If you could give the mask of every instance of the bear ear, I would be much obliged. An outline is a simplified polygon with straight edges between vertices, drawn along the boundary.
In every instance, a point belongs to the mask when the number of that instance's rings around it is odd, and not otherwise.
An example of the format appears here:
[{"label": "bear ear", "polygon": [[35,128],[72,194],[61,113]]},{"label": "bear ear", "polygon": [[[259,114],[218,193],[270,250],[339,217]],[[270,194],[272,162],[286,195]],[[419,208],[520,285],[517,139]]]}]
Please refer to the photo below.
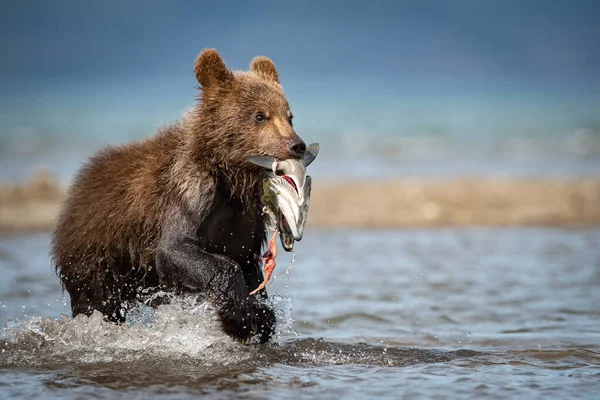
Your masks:
[{"label": "bear ear", "polygon": [[269,58],[262,56],[256,56],[252,61],[250,65],[250,70],[256,74],[263,79],[269,81],[279,84],[279,79],[277,71],[273,62]]},{"label": "bear ear", "polygon": [[203,88],[208,88],[212,86],[224,84],[234,79],[233,73],[229,70],[216,49],[212,49],[208,48],[203,50],[198,56],[195,62],[195,67],[194,67],[196,78]]}]

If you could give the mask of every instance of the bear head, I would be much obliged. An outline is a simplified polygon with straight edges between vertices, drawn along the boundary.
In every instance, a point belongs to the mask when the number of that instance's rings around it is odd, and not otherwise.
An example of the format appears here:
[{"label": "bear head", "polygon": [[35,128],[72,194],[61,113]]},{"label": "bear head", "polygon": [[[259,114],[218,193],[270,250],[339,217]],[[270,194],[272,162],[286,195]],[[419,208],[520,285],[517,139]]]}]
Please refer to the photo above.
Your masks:
[{"label": "bear head", "polygon": [[215,162],[229,167],[242,166],[246,168],[254,168],[248,161],[248,156],[263,155],[274,157],[279,160],[302,157],[306,149],[306,145],[296,133],[292,124],[293,115],[280,83],[278,73],[272,61],[264,56],[255,57],[251,62],[249,71],[230,71],[216,49],[205,49],[198,56],[195,63],[195,74],[200,86],[201,94],[198,110],[199,114],[197,132],[200,140],[198,144],[209,158]]}]

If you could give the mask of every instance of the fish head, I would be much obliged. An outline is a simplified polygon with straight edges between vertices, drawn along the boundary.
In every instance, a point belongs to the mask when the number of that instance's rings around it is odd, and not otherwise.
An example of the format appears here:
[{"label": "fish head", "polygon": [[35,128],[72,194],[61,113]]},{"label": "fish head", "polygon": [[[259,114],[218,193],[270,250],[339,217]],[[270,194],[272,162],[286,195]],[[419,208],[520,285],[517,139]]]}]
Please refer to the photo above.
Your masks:
[{"label": "fish head", "polygon": [[277,221],[277,227],[280,233],[280,240],[285,250],[289,252],[293,250],[294,243],[302,239],[304,227],[306,223],[310,203],[311,183],[311,177],[306,174],[306,168],[315,158],[319,149],[319,145],[315,143],[308,146],[303,159],[291,159],[279,161],[272,158],[263,156],[251,157],[250,161],[271,171],[265,185],[265,204],[271,209]]},{"label": "fish head", "polygon": [[270,187],[275,196],[278,209],[277,216],[281,242],[286,251],[292,251],[295,241],[300,241],[302,238],[310,204],[311,180],[310,176],[302,174],[291,176],[287,175],[281,176],[275,175],[270,178]]}]

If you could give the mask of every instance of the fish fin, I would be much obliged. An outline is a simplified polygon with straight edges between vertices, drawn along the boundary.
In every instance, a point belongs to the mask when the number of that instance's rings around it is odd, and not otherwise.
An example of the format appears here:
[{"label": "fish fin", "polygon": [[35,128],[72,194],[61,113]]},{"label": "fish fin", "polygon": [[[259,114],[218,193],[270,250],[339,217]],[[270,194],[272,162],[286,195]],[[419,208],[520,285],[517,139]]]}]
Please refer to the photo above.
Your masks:
[{"label": "fish fin", "polygon": [[272,157],[266,156],[251,156],[247,158],[250,162],[254,164],[267,169],[272,170],[273,164],[276,160]]},{"label": "fish fin", "polygon": [[303,159],[304,165],[307,166],[311,164],[317,156],[318,153],[320,148],[318,143],[313,143],[309,145],[308,145]]}]

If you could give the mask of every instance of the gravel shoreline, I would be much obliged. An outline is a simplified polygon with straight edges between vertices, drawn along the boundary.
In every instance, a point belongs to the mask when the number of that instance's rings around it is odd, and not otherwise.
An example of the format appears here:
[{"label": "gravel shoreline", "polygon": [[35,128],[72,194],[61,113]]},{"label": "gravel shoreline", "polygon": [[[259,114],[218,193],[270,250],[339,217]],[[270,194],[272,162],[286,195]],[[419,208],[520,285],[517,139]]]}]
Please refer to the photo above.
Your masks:
[{"label": "gravel shoreline", "polygon": [[[461,226],[545,226],[582,228],[600,226],[600,177],[581,179],[500,179],[465,178],[446,180],[398,179],[382,181],[346,181],[314,184],[307,227],[324,228],[391,228]],[[7,234],[52,231],[66,192],[50,175],[39,173],[26,182],[15,184],[0,184],[0,233]]]}]

